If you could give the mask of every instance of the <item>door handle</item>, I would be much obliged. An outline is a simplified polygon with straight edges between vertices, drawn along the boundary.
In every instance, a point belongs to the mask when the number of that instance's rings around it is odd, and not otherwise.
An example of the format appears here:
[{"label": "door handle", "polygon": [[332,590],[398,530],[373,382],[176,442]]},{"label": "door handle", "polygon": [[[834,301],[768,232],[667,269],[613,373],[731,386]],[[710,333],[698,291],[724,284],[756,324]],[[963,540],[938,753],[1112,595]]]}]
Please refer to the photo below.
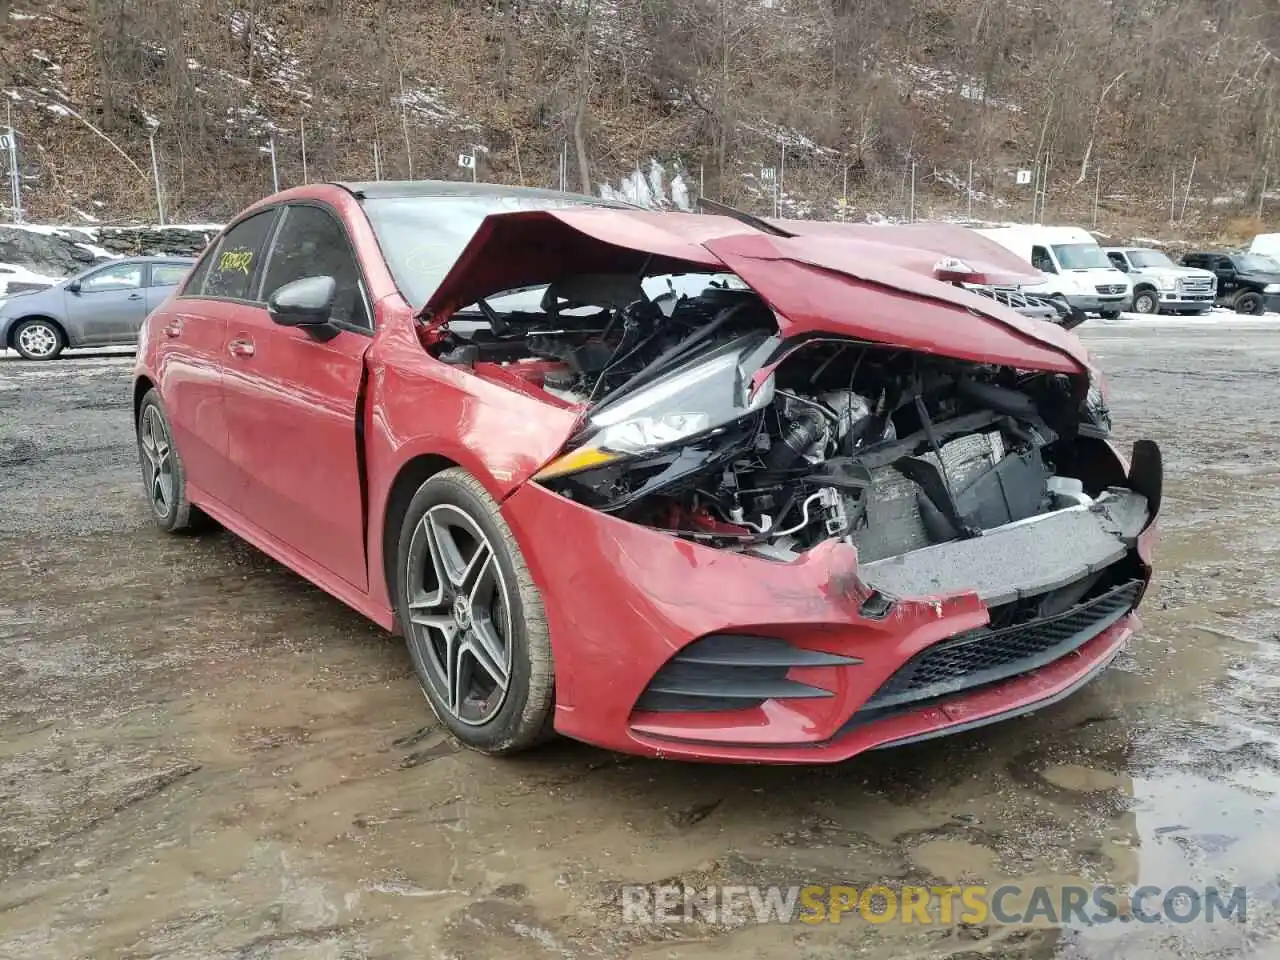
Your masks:
[{"label": "door handle", "polygon": [[166,325],[163,329],[164,334],[169,337],[174,338],[181,336],[182,325],[180,321],[175,320]]},{"label": "door handle", "polygon": [[143,296],[140,294],[134,293],[136,294],[130,294],[127,299],[132,300],[142,300]]},{"label": "door handle", "polygon": [[228,347],[229,353],[234,356],[250,357],[254,355],[254,345],[252,341],[246,338],[237,338],[229,342]]}]

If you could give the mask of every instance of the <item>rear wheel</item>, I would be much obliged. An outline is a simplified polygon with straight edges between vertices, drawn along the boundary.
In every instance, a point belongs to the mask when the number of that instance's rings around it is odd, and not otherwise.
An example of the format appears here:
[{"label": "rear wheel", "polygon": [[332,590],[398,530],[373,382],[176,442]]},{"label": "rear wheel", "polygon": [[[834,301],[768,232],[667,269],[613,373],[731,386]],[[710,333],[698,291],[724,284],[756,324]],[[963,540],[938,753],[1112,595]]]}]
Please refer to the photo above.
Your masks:
[{"label": "rear wheel", "polygon": [[1233,303],[1237,313],[1256,316],[1262,314],[1265,309],[1263,297],[1258,292],[1246,292],[1238,296]]},{"label": "rear wheel", "polygon": [[157,392],[154,388],[146,393],[140,405],[136,429],[140,465],[148,501],[153,519],[160,528],[171,533],[200,530],[209,524],[206,516],[187,499],[185,472],[180,454],[173,443],[171,428]]},{"label": "rear wheel", "polygon": [[457,467],[428,478],[413,497],[401,526],[397,557],[397,609],[412,660],[423,691],[439,720],[468,748],[495,755],[516,753],[537,743],[549,733],[554,700],[554,668],[542,601],[510,530],[493,499],[474,477]]},{"label": "rear wheel", "polygon": [[1118,319],[1121,315],[1121,311],[1101,311],[1099,316],[1103,319],[1110,320]]},{"label": "rear wheel", "polygon": [[1154,290],[1144,288],[1136,292],[1134,299],[1134,312],[1141,314],[1155,314],[1159,312],[1159,300],[1158,296]]},{"label": "rear wheel", "polygon": [[53,322],[43,318],[33,318],[20,322],[14,330],[13,339],[14,347],[21,356],[29,360],[50,360],[56,358],[66,346],[65,338],[61,329]]}]

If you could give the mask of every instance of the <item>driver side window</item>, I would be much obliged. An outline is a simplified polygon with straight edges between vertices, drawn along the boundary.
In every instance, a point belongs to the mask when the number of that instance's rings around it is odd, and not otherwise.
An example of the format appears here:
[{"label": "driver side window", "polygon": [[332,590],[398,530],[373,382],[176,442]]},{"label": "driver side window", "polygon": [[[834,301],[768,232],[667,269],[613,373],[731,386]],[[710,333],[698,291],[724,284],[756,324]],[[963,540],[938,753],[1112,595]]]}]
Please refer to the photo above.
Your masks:
[{"label": "driver side window", "polygon": [[1123,253],[1113,252],[1108,254],[1108,257],[1114,267],[1122,272],[1129,273],[1129,265]]},{"label": "driver side window", "polygon": [[336,322],[370,331],[372,326],[363,291],[362,276],[344,229],[337,219],[319,207],[305,205],[289,206],[270,255],[260,298],[268,301],[276,290],[293,281],[314,276],[330,276],[334,278],[336,289],[332,318]]},{"label": "driver side window", "polygon": [[1034,267],[1042,272],[1055,274],[1058,272],[1046,248],[1041,246],[1033,246],[1031,254],[1031,262]]}]

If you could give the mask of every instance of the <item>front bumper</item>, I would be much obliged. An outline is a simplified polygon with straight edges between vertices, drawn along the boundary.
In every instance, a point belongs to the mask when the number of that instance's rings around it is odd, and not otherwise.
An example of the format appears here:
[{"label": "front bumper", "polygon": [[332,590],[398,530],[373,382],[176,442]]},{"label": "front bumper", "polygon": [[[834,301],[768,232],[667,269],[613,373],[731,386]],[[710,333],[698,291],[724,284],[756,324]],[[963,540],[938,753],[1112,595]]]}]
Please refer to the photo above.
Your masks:
[{"label": "front bumper", "polygon": [[[1106,667],[1140,622],[1131,609],[1150,575],[1149,556],[1157,532],[1152,515],[1123,560],[1139,581],[1123,606],[1037,660],[1019,661],[1024,668],[919,701],[884,703],[885,685],[930,648],[988,626],[989,607],[978,591],[940,582],[940,589],[895,600],[887,609],[860,574],[855,549],[839,542],[822,545],[788,564],[706,547],[601,514],[529,483],[506,500],[503,509],[543,598],[556,665],[556,728],[561,734],[621,752],[695,760],[783,763],[837,762],[869,750],[958,731],[1034,710],[1069,694]],[[730,710],[653,709],[655,682],[665,675],[679,681],[710,662],[682,663],[680,654],[699,650],[698,641],[729,635],[781,640],[785,648],[804,653],[771,681],[794,692]],[[758,665],[726,667],[724,703],[732,705],[737,677],[760,681]],[[1008,601],[1007,589],[988,596],[992,604]],[[927,571],[917,567],[906,581],[918,584]]]},{"label": "front bumper", "polygon": [[1159,291],[1159,307],[1161,311],[1207,311],[1214,306],[1215,297],[1211,294],[1197,295],[1188,295],[1175,291]]},{"label": "front bumper", "polygon": [[1131,308],[1133,299],[1132,293],[1119,295],[1067,295],[1066,299],[1070,306],[1086,313],[1098,313],[1123,312]]}]

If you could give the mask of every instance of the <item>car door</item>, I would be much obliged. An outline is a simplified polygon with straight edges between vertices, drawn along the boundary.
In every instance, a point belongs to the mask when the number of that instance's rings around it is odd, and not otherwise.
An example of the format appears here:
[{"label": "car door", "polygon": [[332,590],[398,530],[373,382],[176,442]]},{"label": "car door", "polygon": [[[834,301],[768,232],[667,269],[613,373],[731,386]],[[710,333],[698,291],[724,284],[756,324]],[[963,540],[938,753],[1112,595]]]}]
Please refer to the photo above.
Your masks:
[{"label": "car door", "polygon": [[71,339],[77,344],[94,345],[134,342],[141,324],[147,313],[144,289],[144,263],[130,262],[105,267],[81,278],[66,288],[65,307]]},{"label": "car door", "polygon": [[1229,257],[1219,256],[1215,261],[1213,268],[1218,278],[1218,284],[1219,292],[1225,294],[1233,293],[1239,286],[1235,264]]},{"label": "car door", "polygon": [[278,212],[275,208],[251,215],[235,224],[205,253],[176,297],[152,316],[147,334],[155,344],[158,385],[169,418],[175,444],[182,456],[189,487],[229,508],[233,498],[236,479],[229,460],[223,381],[227,330],[230,319],[239,309],[252,309],[254,282]]},{"label": "car door", "polygon": [[147,285],[145,291],[145,311],[148,315],[168,298],[191,270],[191,264],[178,262],[152,262],[148,267]]},{"label": "car door", "polygon": [[[238,311],[228,326],[224,380],[229,456],[237,475],[236,512],[282,544],[362,591],[368,587],[364,537],[364,497],[359,473],[357,419],[358,402],[364,371],[364,355],[372,341],[372,312],[364,279],[345,229],[336,214],[316,203],[289,204],[271,242],[255,309]],[[333,276],[338,291],[329,328],[324,332],[274,324],[265,303],[284,284],[310,276]]]}]

